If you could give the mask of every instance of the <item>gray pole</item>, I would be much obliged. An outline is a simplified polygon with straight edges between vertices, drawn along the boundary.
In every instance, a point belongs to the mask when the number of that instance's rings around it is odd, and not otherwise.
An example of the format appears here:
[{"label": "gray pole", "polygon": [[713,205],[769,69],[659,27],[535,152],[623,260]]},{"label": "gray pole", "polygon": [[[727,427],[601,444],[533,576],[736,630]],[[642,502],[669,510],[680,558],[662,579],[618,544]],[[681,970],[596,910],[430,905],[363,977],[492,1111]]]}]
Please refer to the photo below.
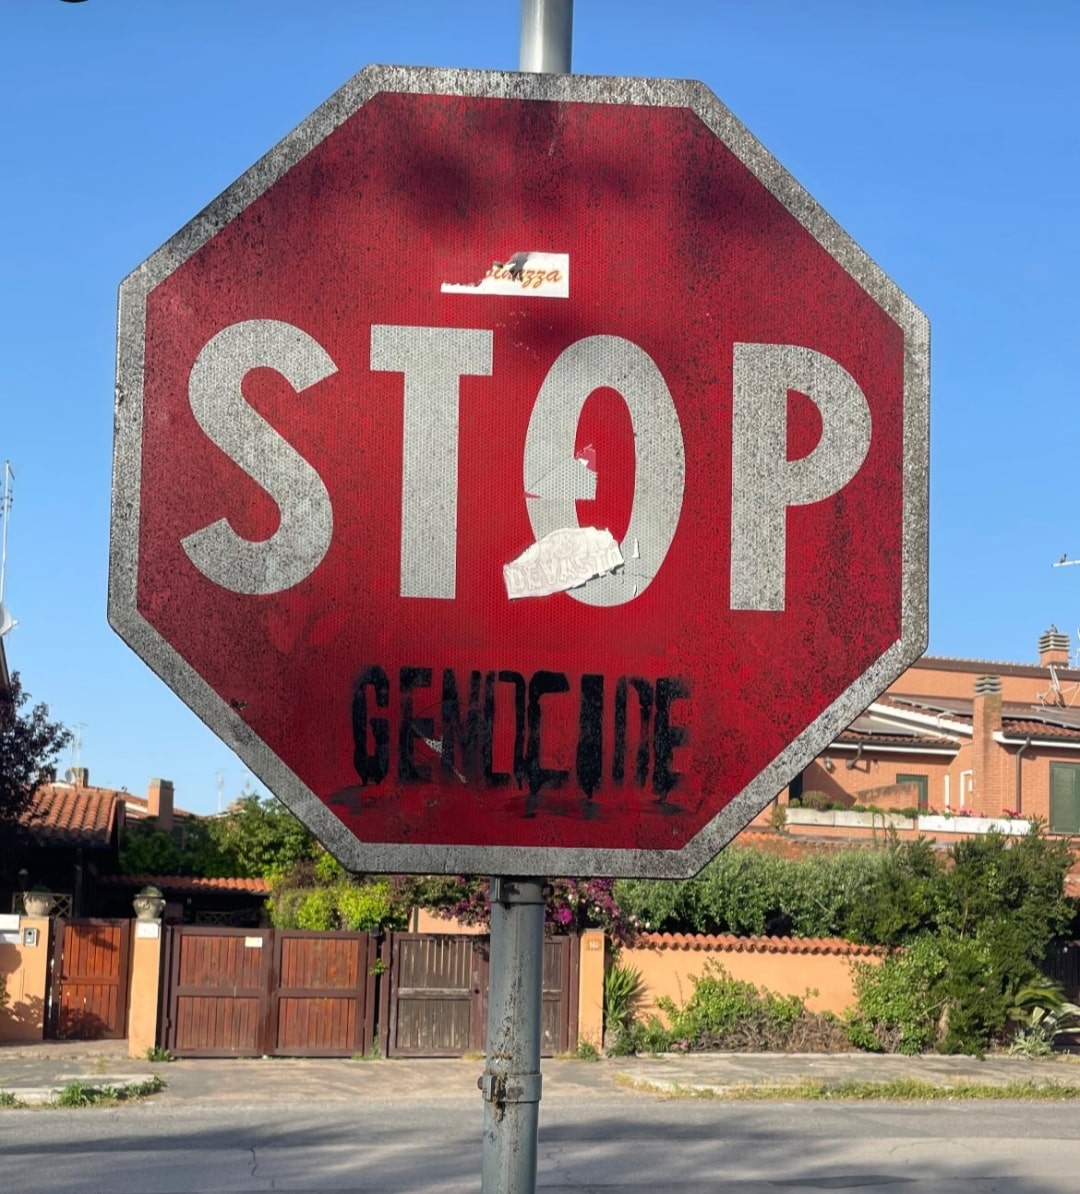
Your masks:
[{"label": "gray pole", "polygon": [[484,1126],[481,1194],[535,1194],[539,1105],[541,1094],[540,1055],[543,945],[544,941],[544,883],[543,879],[494,877],[491,881],[490,979],[486,1060],[480,1084],[484,1100]]},{"label": "gray pole", "polygon": [[[540,1069],[545,883],[540,877],[512,878],[497,876],[490,879],[490,979],[485,1068],[479,1084],[484,1100],[484,1122],[481,1194],[535,1194],[539,1108],[542,1081]],[[520,71],[570,74],[573,0],[521,0]]]},{"label": "gray pole", "polygon": [[522,0],[521,13],[520,70],[524,72],[570,74],[571,67],[573,0]]}]

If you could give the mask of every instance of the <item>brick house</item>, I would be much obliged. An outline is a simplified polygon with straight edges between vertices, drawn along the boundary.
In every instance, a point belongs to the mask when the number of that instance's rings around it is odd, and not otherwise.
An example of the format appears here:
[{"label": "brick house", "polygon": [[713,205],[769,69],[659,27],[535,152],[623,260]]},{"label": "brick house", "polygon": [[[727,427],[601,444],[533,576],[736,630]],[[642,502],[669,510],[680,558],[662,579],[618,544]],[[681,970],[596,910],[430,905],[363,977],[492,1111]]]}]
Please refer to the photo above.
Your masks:
[{"label": "brick house", "polygon": [[917,807],[929,811],[996,817],[1006,813],[1042,818],[1052,833],[1080,835],[1080,669],[1069,667],[1069,639],[1052,627],[1039,638],[1039,664],[1017,664],[926,656],[913,665],[795,780],[782,800],[800,800],[810,792],[823,793],[829,800],[894,809]]}]

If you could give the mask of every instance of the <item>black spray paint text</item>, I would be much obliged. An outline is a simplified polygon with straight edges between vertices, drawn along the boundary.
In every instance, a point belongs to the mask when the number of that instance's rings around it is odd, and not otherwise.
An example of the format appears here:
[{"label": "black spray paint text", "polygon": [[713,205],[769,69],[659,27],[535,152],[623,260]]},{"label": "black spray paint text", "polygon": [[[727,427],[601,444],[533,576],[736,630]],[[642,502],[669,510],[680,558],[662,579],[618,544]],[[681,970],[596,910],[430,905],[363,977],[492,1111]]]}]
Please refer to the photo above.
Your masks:
[{"label": "black spray paint text", "polygon": [[[664,800],[682,779],[673,757],[676,749],[688,743],[688,731],[673,704],[690,699],[690,683],[677,677],[647,678],[623,675],[612,681],[599,674],[581,674],[574,692],[567,674],[543,669],[528,676],[513,670],[470,671],[466,684],[454,669],[443,669],[440,690],[433,687],[433,668],[402,666],[397,674],[396,717],[391,718],[391,681],[386,669],[372,664],[359,673],[354,686],[351,711],[356,771],[363,785],[380,785],[394,768],[398,784],[414,785],[453,780],[490,788],[507,787],[512,781],[535,797],[542,790],[562,789],[572,777],[589,798],[609,780],[614,786],[628,782]],[[575,719],[574,767],[545,767],[545,718],[550,729],[553,719]],[[509,770],[496,769],[496,719],[513,726]],[[605,735],[606,703],[612,702],[612,717]],[[423,753],[437,762],[422,761]]]}]

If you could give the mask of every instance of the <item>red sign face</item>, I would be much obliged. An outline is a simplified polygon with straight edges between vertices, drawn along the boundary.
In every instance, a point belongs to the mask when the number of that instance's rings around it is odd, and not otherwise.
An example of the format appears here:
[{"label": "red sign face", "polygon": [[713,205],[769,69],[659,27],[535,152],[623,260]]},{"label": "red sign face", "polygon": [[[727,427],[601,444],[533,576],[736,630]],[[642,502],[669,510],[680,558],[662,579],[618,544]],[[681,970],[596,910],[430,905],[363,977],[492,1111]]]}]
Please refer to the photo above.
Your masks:
[{"label": "red sign face", "polygon": [[644,102],[612,102],[608,80],[370,69],[362,74],[123,284],[110,618],[120,632],[347,863],[366,870],[675,874],[695,871],[925,647],[925,324],[922,317],[705,90],[694,84],[643,84]]}]

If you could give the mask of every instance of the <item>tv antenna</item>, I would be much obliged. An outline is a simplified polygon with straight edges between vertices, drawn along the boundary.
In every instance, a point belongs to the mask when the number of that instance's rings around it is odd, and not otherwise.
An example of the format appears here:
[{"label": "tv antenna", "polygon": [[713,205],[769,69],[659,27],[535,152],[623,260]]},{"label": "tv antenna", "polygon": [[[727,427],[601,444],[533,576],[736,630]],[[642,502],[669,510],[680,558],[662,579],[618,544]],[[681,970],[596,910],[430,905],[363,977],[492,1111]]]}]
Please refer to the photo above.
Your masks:
[{"label": "tv antenna", "polygon": [[4,461],[4,484],[2,498],[0,502],[0,519],[2,526],[0,533],[0,637],[4,636],[17,624],[3,604],[6,574],[8,527],[13,500],[13,484],[14,474],[9,461]]},{"label": "tv antenna", "polygon": [[72,728],[70,753],[72,761],[72,768],[79,768],[81,765],[81,759],[83,743],[83,731],[88,727],[88,723],[78,722]]}]

